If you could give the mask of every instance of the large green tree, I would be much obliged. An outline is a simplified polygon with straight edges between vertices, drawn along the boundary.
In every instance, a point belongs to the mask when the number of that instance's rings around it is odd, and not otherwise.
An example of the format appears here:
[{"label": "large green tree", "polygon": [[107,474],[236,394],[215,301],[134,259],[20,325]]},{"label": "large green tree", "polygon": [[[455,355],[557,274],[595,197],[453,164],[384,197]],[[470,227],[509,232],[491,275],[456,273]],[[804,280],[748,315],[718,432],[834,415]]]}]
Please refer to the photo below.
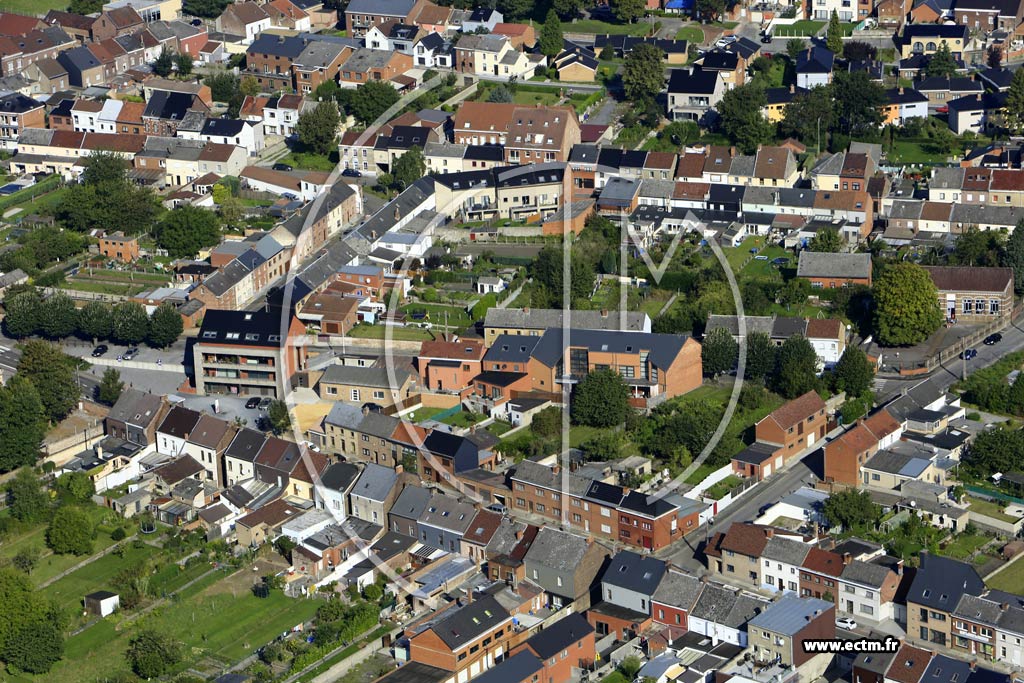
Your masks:
[{"label": "large green tree", "polygon": [[109,338],[112,331],[112,320],[111,309],[108,304],[96,301],[87,303],[79,312],[78,319],[78,332],[81,337],[87,340],[92,341]]},{"label": "large green tree", "polygon": [[61,554],[87,555],[92,552],[94,532],[93,522],[89,514],[79,507],[73,506],[64,506],[57,509],[46,531],[46,543],[54,553]]},{"label": "large green tree", "polygon": [[1013,269],[1014,277],[1014,285],[1015,293],[1019,295],[1024,293],[1024,219],[1021,219],[1007,240],[1004,255],[1004,265]]},{"label": "large green tree", "polygon": [[115,306],[112,312],[112,339],[122,344],[129,345],[134,345],[143,341],[149,332],[149,319],[143,307],[136,302],[126,301]]},{"label": "large green tree", "polygon": [[32,382],[22,376],[15,375],[0,390],[0,473],[36,464],[47,427],[47,416],[39,394]]},{"label": "large green tree", "polygon": [[841,526],[846,530],[867,527],[877,521],[881,516],[881,508],[873,502],[869,494],[865,491],[859,491],[855,489],[847,489],[833,494],[825,501],[822,512],[830,523],[835,526]]},{"label": "large green tree", "polygon": [[840,126],[847,135],[875,135],[881,122],[881,107],[887,101],[884,88],[870,78],[866,71],[851,71],[837,70],[834,76],[832,88]]},{"label": "large green tree", "polygon": [[173,304],[165,303],[155,309],[150,318],[147,339],[149,345],[156,348],[166,348],[175,342],[183,332],[184,327],[181,315]]},{"label": "large green tree", "polygon": [[174,55],[165,45],[152,65],[153,72],[157,75],[163,77],[167,77],[173,72],[174,62]]},{"label": "large green tree", "polygon": [[542,26],[538,42],[538,47],[541,53],[550,59],[562,51],[563,45],[563,35],[560,21],[554,9],[550,9],[547,14],[546,20]]},{"label": "large green tree", "polygon": [[873,294],[875,305],[875,330],[878,341],[885,346],[901,346],[915,344],[925,340],[940,327],[943,321],[943,314],[939,307],[936,288],[927,271],[920,266],[910,262],[902,262],[887,267],[874,285]]},{"label": "large green tree", "polygon": [[764,88],[758,83],[750,82],[727,91],[717,106],[722,129],[744,154],[755,153],[759,145],[770,142],[773,136],[773,127],[765,118],[761,112],[767,101]]},{"label": "large green tree", "polygon": [[872,367],[863,351],[857,347],[850,344],[846,349],[832,370],[833,384],[836,391],[845,391],[849,397],[861,396],[870,388],[873,377]]},{"label": "large green tree", "polygon": [[949,48],[945,42],[941,42],[936,51],[931,55],[925,68],[926,76],[931,77],[950,78],[956,76],[958,65]]},{"label": "large green tree", "polygon": [[424,176],[426,172],[426,164],[422,149],[418,146],[413,146],[398,158],[395,162],[392,175],[393,181],[400,189],[404,189]]},{"label": "large green tree", "polygon": [[819,360],[813,347],[807,339],[799,334],[787,339],[778,350],[776,358],[776,367],[774,372],[773,383],[774,390],[784,398],[792,399],[817,388],[819,383],[816,375],[816,371]]},{"label": "large green tree", "polygon": [[970,226],[957,237],[950,260],[953,264],[980,267],[992,267],[1001,265],[1005,262],[1006,234],[999,230],[981,230],[974,226]]},{"label": "large green tree", "polygon": [[1003,427],[981,431],[971,446],[966,458],[966,464],[971,472],[977,476],[986,479],[995,473],[999,472],[1003,473],[1021,470],[1020,455],[1024,450],[1024,432],[1016,429],[1010,429]]},{"label": "large green tree", "polygon": [[43,335],[53,339],[59,339],[69,336],[77,329],[78,321],[78,312],[73,301],[65,294],[58,292],[50,296],[43,302],[39,312],[39,330]]},{"label": "large green tree", "polygon": [[777,348],[766,332],[755,331],[748,334],[746,340],[746,355],[745,378],[756,381],[765,382],[774,369],[776,360]]},{"label": "large green tree", "polygon": [[843,49],[842,30],[839,18],[835,9],[833,9],[830,18],[826,35],[826,47],[836,55],[841,55]]},{"label": "large green tree", "polygon": [[23,467],[17,471],[15,475],[8,483],[6,487],[9,502],[8,509],[12,517],[17,520],[28,523],[39,522],[45,518],[49,507],[48,497],[43,489],[38,476],[30,467]]},{"label": "large green tree", "polygon": [[192,74],[194,64],[194,60],[192,56],[185,52],[175,55],[175,65],[178,72],[178,76],[184,78]]},{"label": "large green tree", "polygon": [[635,103],[642,102],[649,100],[664,89],[664,76],[663,55],[660,49],[652,45],[643,43],[636,46],[625,59],[622,75],[622,81],[623,89],[627,99]]},{"label": "large green tree", "polygon": [[22,670],[37,674],[45,674],[60,657],[63,650],[63,629],[66,625],[66,617],[62,610],[55,605],[34,587],[28,575],[12,567],[1,567],[0,572],[0,656],[12,670]]},{"label": "large green tree", "polygon": [[221,232],[219,220],[214,212],[190,205],[185,205],[170,211],[154,229],[157,244],[162,248],[166,249],[172,258],[188,258],[196,256],[201,249],[214,246],[220,242]]},{"label": "large green tree", "polygon": [[305,148],[318,154],[325,155],[336,150],[338,127],[340,123],[340,117],[337,106],[333,100],[327,100],[317,104],[313,109],[300,115],[296,128],[298,138]]},{"label": "large green tree", "polygon": [[809,147],[813,145],[818,150],[824,149],[828,132],[835,127],[837,120],[835,105],[831,86],[817,86],[804,93],[799,94],[784,108],[784,118],[780,125],[783,134],[795,136]]},{"label": "large green tree", "polygon": [[813,252],[817,252],[838,253],[843,247],[845,242],[837,229],[830,227],[826,227],[817,231],[808,245],[808,249]]},{"label": "large green tree", "polygon": [[357,87],[350,101],[347,111],[363,124],[370,125],[382,115],[399,100],[399,95],[395,88],[385,81],[371,81]]},{"label": "large green tree", "polygon": [[112,227],[130,234],[138,234],[150,229],[158,211],[159,203],[150,189],[131,183],[127,176],[128,163],[120,155],[102,152],[93,152],[86,160],[81,183],[72,185],[55,209],[56,218],[66,227],[79,232],[86,232],[96,228],[108,230]]},{"label": "large green tree", "polygon": [[701,352],[703,373],[710,376],[715,376],[732,371],[736,366],[738,356],[739,346],[729,331],[723,326],[712,330],[705,335],[702,344]]},{"label": "large green tree", "polygon": [[1007,94],[1005,112],[1005,123],[1010,130],[1015,133],[1019,133],[1024,130],[1024,70],[1018,68],[1014,73]]},{"label": "large green tree", "polygon": [[695,8],[699,17],[703,21],[709,22],[718,20],[726,8],[726,0],[696,0],[695,4]]},{"label": "large green tree", "polygon": [[117,369],[111,367],[105,370],[100,383],[97,389],[97,400],[102,403],[111,406],[115,404],[119,398],[124,388],[124,382],[121,380],[120,373]]},{"label": "large green tree", "polygon": [[561,19],[566,20],[574,19],[580,13],[583,8],[584,4],[583,0],[553,0],[552,7]]},{"label": "large green tree", "polygon": [[130,666],[137,675],[144,679],[158,678],[166,673],[182,659],[182,645],[171,635],[151,629],[144,629],[132,637],[129,641],[129,645],[126,655]]},{"label": "large green tree", "polygon": [[610,0],[610,6],[613,13],[620,22],[627,23],[633,23],[644,15],[646,8],[646,3],[642,0]]},{"label": "large green tree", "polygon": [[193,16],[202,17],[212,19],[219,17],[230,3],[230,0],[184,0],[182,6],[183,13]]},{"label": "large green tree", "polygon": [[629,408],[629,391],[620,375],[611,369],[591,371],[577,384],[573,392],[571,403],[571,414],[573,421],[578,424],[595,427],[609,427],[624,424]]},{"label": "large green tree", "polygon": [[54,422],[58,422],[66,417],[76,405],[80,393],[73,367],[74,360],[65,355],[58,347],[48,342],[39,340],[29,340],[23,346],[17,373],[29,381],[37,390],[47,417]]},{"label": "large green tree", "polygon": [[291,416],[286,402],[277,398],[277,400],[272,401],[268,409],[267,417],[275,434],[281,434],[291,430]]},{"label": "large green tree", "polygon": [[41,324],[41,317],[42,299],[37,289],[19,292],[7,297],[4,301],[5,316],[4,323],[8,335],[17,339],[29,336],[37,332]]}]

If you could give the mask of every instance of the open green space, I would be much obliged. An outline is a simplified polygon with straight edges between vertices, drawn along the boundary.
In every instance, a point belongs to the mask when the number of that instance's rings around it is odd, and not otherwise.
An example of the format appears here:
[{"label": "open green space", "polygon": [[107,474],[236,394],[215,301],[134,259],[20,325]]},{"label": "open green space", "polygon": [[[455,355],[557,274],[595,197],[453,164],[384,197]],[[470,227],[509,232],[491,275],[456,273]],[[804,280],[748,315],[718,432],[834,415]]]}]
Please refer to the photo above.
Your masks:
[{"label": "open green space", "polygon": [[308,152],[293,151],[278,160],[276,163],[282,163],[290,165],[295,169],[330,172],[334,169],[338,162],[338,157],[336,152],[332,152],[331,156],[326,156]]},{"label": "open green space", "polygon": [[707,497],[715,500],[719,500],[727,495],[731,490],[740,485],[743,481],[737,476],[731,475],[713,485],[705,492]]},{"label": "open green space", "polygon": [[994,589],[1001,590],[1013,593],[1018,593],[1024,584],[1024,558],[1018,559],[998,573],[985,581],[988,587]]},{"label": "open green space", "polygon": [[475,424],[484,418],[483,414],[469,412],[465,410],[461,410],[440,420],[442,423],[461,428],[467,428]]},{"label": "open green space", "polygon": [[[640,22],[629,24],[612,23],[593,19],[582,19],[572,22],[562,22],[562,29],[564,33],[574,33],[597,34],[647,36],[651,29],[651,24]],[[540,26],[536,26],[536,30],[540,31]]]},{"label": "open green space", "polygon": [[960,560],[966,560],[972,556],[975,552],[986,544],[991,538],[980,534],[971,534],[961,533],[954,538],[945,548],[941,550],[942,554]]},{"label": "open green space", "polygon": [[[63,608],[70,609],[81,606],[84,595],[99,590],[116,590],[110,581],[123,569],[156,555],[161,551],[157,548],[146,543],[136,544],[128,542],[122,546],[123,552],[112,552],[67,575],[44,589],[43,593],[55,601]],[[80,561],[84,558],[73,558]]]},{"label": "open green space", "polygon": [[67,0],[0,0],[0,11],[15,13],[34,16],[44,16],[50,9],[61,10],[66,10],[68,6]]},{"label": "open green space", "polygon": [[517,90],[513,96],[513,103],[526,106],[539,105],[547,106],[557,104],[560,100],[557,90],[547,93]]},{"label": "open green space", "polygon": [[813,36],[826,25],[826,21],[801,20],[789,25],[776,25],[772,30],[773,35],[777,37],[808,37]]},{"label": "open green space", "polygon": [[[46,546],[46,524],[39,524],[31,527],[0,544],[0,558],[11,559],[23,550],[34,549],[40,553],[40,558],[29,575],[36,585],[51,579],[88,558],[71,555],[55,555]],[[107,532],[99,531],[93,542],[93,554],[98,553],[114,544]],[[86,507],[97,523],[105,516],[104,508],[94,507]]]},{"label": "open green space", "polygon": [[967,496],[968,500],[969,506],[972,511],[992,518],[1001,521],[1012,523],[1018,522],[1018,518],[1006,514],[1001,506],[994,502],[971,496]]},{"label": "open green space", "polygon": [[67,279],[63,286],[69,289],[104,294],[132,296],[151,288],[144,284],[136,284],[122,283],[75,277]]},{"label": "open green space", "polygon": [[703,29],[697,26],[689,25],[691,26],[684,26],[678,30],[675,36],[675,40],[685,40],[689,43],[698,45],[703,44],[705,35]]},{"label": "open green space", "polygon": [[[435,325],[464,326],[473,322],[464,308],[456,306],[448,306],[440,304],[418,303],[412,303],[401,307],[399,310],[407,314],[410,319],[406,322],[429,322]],[[427,317],[420,319],[412,319],[413,313],[425,313]]]},{"label": "open green space", "polygon": [[405,327],[378,325],[371,325],[359,324],[349,332],[349,336],[354,338],[377,339],[392,339],[402,341],[420,341],[433,339],[434,335],[428,330],[416,327]]}]

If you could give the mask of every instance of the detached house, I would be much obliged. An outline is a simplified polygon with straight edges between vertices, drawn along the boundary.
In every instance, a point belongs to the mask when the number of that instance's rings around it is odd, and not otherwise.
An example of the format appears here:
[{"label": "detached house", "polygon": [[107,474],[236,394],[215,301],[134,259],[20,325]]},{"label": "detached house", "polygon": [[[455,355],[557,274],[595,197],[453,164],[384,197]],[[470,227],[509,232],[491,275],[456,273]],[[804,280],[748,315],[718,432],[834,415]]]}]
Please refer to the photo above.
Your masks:
[{"label": "detached house", "polygon": [[271,17],[264,7],[254,2],[239,2],[228,5],[216,21],[217,30],[225,33],[244,37],[244,44],[248,45],[252,42],[272,25]]},{"label": "detached house", "polygon": [[727,89],[719,72],[693,67],[688,68],[671,70],[668,86],[667,111],[668,118],[675,120],[707,121],[709,112],[718,104]]}]

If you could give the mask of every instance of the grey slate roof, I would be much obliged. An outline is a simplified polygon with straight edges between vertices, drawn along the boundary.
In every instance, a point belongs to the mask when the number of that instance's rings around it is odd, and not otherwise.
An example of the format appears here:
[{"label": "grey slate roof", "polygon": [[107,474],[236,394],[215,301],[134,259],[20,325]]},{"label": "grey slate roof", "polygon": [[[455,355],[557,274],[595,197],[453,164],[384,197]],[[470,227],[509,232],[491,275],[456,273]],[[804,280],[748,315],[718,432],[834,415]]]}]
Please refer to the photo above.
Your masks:
[{"label": "grey slate roof", "polygon": [[946,612],[952,611],[958,603],[963,594],[980,595],[984,589],[984,584],[974,567],[967,563],[924,552],[920,556],[920,564],[907,595],[907,601]]},{"label": "grey slate roof", "polygon": [[905,200],[898,200],[894,201],[888,215],[890,219],[902,219],[906,220],[910,219],[915,220],[919,218],[924,205],[924,201],[907,199]]},{"label": "grey slate roof", "polygon": [[431,497],[427,507],[419,518],[419,523],[463,534],[469,527],[475,517],[476,511],[472,505],[461,501],[453,497],[440,494],[436,494]]},{"label": "grey slate roof", "polygon": [[415,0],[352,0],[347,7],[346,12],[356,14],[371,14],[403,17],[407,16],[415,4]]},{"label": "grey slate roof", "polygon": [[573,534],[551,527],[543,527],[538,532],[536,537],[524,557],[524,562],[560,571],[571,571],[582,561],[590,544],[587,538]]},{"label": "grey slate roof", "polygon": [[705,587],[689,615],[698,618],[732,628],[737,628],[745,624],[762,610],[768,604],[745,595],[737,595],[735,591],[710,584]]},{"label": "grey slate roof", "polygon": [[796,540],[779,536],[773,536],[768,540],[762,553],[762,558],[797,566],[801,566],[809,551],[811,546]]},{"label": "grey slate roof", "polygon": [[963,167],[937,167],[932,171],[932,176],[929,180],[929,188],[934,189],[961,189],[966,171]]},{"label": "grey slate roof", "polygon": [[569,495],[585,496],[591,486],[591,480],[566,472],[555,473],[552,468],[529,460],[524,460],[515,465],[511,478],[519,481],[557,491],[563,492]]},{"label": "grey slate roof", "polygon": [[800,277],[869,278],[871,273],[871,259],[870,254],[864,253],[849,254],[812,252],[805,250],[800,252],[797,276]]},{"label": "grey slate roof", "polygon": [[395,470],[372,463],[367,463],[364,468],[351,492],[354,495],[375,501],[383,501],[391,491],[397,481],[398,475]]},{"label": "grey slate roof", "polygon": [[[320,383],[351,385],[357,386],[389,389],[401,387],[410,376],[410,372],[398,368],[390,369],[386,368],[347,366],[338,364],[328,365],[321,378]],[[392,371],[394,375],[394,383],[390,377]]]},{"label": "grey slate roof", "polygon": [[159,410],[163,397],[130,388],[126,388],[122,393],[108,414],[109,419],[139,426],[146,426],[151,423]]},{"label": "grey slate roof", "polygon": [[544,363],[548,367],[554,367],[564,354],[565,347],[570,343],[574,347],[585,347],[594,352],[627,353],[639,352],[641,349],[649,352],[648,360],[655,366],[663,370],[668,368],[679,354],[688,339],[688,335],[585,330],[572,329],[567,337],[563,337],[563,329],[549,329],[543,335],[533,354],[534,358]]},{"label": "grey slate roof", "polygon": [[889,568],[885,566],[853,559],[843,570],[841,576],[842,580],[856,583],[872,587],[877,589],[881,587],[890,574]]},{"label": "grey slate roof", "polygon": [[689,611],[696,602],[704,585],[699,579],[691,575],[669,569],[663,576],[651,599],[657,602]]},{"label": "grey slate roof", "polygon": [[613,557],[602,577],[602,583],[608,584],[645,595],[653,595],[658,588],[666,569],[666,562],[649,556],[643,556],[628,550],[623,550]]},{"label": "grey slate roof", "polygon": [[755,627],[772,632],[790,636],[794,636],[807,625],[808,621],[829,609],[834,607],[834,603],[815,598],[801,598],[795,595],[786,595],[749,621],[748,628]]},{"label": "grey slate roof", "polygon": [[509,614],[492,595],[487,595],[461,607],[451,610],[435,623],[433,629],[439,638],[453,651],[474,640],[504,621],[510,618]]},{"label": "grey slate roof", "polygon": [[995,626],[998,622],[1001,614],[1000,604],[975,595],[963,594],[952,613],[952,615]]},{"label": "grey slate roof", "polygon": [[431,493],[426,489],[416,486],[409,485],[405,487],[398,496],[392,506],[390,513],[409,519],[417,520],[422,516],[430,501],[431,497]]},{"label": "grey slate roof", "polygon": [[[565,311],[561,309],[518,309],[514,308],[500,309],[493,307],[485,313],[484,327],[531,329],[544,329],[562,326]],[[622,319],[621,313],[616,311],[603,315],[601,311],[569,310],[569,325],[575,329],[592,329],[617,330]],[[646,327],[648,318],[645,313],[636,311],[627,311],[625,317],[626,331],[643,331]]]}]

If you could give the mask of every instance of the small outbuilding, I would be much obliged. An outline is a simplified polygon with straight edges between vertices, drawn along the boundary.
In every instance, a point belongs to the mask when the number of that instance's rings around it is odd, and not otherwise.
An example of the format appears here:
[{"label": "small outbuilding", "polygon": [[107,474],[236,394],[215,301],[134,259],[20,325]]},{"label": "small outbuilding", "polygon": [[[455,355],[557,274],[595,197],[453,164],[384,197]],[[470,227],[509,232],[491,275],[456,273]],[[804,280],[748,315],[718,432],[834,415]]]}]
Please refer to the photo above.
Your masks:
[{"label": "small outbuilding", "polygon": [[86,595],[84,599],[85,610],[90,613],[103,617],[108,616],[118,609],[120,604],[119,595],[115,593],[107,591],[99,591]]}]

